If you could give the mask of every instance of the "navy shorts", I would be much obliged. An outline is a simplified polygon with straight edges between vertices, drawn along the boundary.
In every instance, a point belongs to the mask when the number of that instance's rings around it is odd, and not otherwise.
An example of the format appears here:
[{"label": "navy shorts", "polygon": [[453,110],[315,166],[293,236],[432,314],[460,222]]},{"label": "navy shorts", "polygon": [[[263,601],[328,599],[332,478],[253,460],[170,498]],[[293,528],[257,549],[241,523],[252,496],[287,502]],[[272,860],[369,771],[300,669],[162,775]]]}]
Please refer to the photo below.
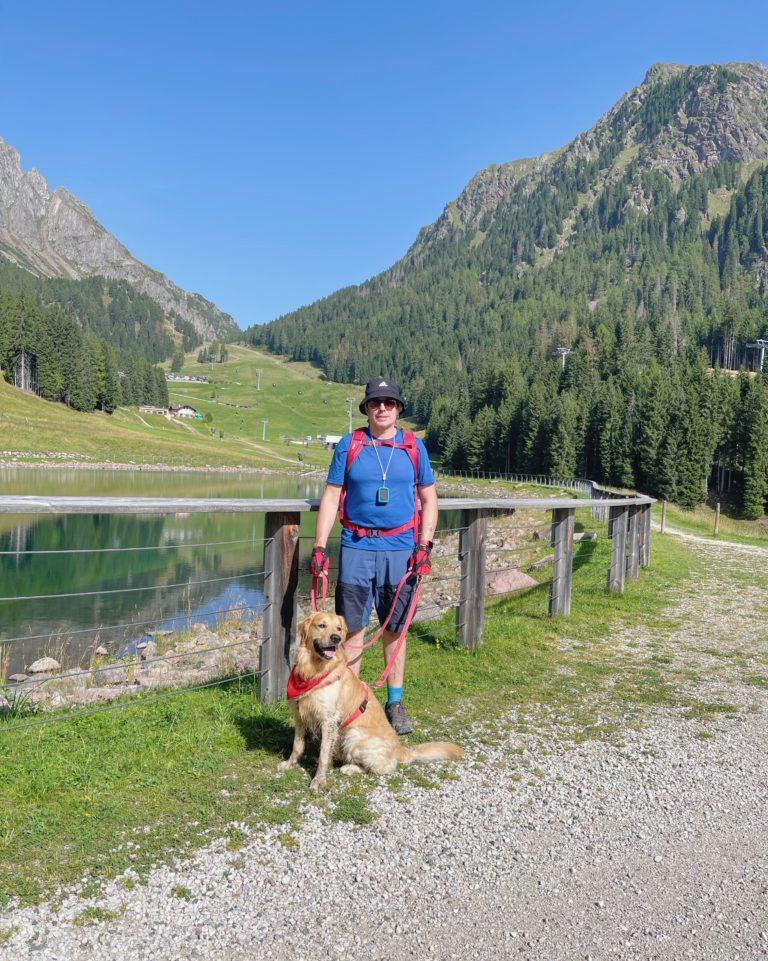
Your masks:
[{"label": "navy shorts", "polygon": [[[412,549],[387,551],[355,549],[342,545],[339,562],[339,574],[335,596],[336,613],[344,618],[349,632],[354,632],[368,625],[374,603],[380,624],[386,619],[392,606],[398,583],[405,573]],[[402,628],[416,584],[416,576],[411,576],[406,581],[399,595],[396,607],[386,629],[398,634]]]}]

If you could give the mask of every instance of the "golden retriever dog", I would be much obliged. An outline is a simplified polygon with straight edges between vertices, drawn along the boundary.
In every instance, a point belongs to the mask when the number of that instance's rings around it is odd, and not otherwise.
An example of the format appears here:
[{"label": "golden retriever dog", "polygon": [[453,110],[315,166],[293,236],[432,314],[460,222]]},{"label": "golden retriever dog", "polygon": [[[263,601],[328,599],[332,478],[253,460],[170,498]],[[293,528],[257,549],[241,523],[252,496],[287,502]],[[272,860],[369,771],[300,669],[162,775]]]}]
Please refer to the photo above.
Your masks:
[{"label": "golden retriever dog", "polygon": [[[463,752],[457,745],[446,742],[425,743],[409,748],[401,745],[380,704],[368,687],[351,671],[343,645],[346,638],[346,626],[342,617],[325,612],[317,612],[304,619],[297,628],[300,639],[289,695],[295,721],[295,734],[291,756],[277,766],[280,772],[295,768],[304,753],[307,735],[312,734],[320,739],[319,765],[310,787],[315,790],[326,786],[329,767],[334,756],[342,760],[341,772],[349,775],[366,772],[380,775],[393,773],[398,763],[463,758]],[[356,711],[358,716],[345,725]],[[367,699],[362,714],[358,711]]]}]

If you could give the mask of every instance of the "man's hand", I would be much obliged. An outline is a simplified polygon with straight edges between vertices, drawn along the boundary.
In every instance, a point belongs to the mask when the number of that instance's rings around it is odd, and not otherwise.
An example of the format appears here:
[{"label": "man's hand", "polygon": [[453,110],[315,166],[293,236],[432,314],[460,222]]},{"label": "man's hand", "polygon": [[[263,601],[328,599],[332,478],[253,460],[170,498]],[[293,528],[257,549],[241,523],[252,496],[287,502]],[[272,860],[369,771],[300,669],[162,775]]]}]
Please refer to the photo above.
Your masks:
[{"label": "man's hand", "polygon": [[330,559],[327,548],[315,545],[313,548],[309,563],[309,569],[311,574],[316,577],[320,576],[328,571],[330,566]]},{"label": "man's hand", "polygon": [[428,576],[431,572],[431,553],[433,545],[431,541],[419,542],[414,548],[408,563],[408,571],[418,576]]}]

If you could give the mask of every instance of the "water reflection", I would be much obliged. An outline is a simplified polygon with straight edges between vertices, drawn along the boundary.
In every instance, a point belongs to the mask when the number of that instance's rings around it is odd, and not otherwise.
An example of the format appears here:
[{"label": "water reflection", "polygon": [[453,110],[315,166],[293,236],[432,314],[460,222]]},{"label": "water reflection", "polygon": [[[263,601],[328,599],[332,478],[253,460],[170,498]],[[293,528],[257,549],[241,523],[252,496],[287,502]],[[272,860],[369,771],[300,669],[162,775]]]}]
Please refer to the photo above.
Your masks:
[{"label": "water reflection", "polygon": [[[19,672],[42,654],[51,654],[69,665],[86,661],[100,644],[116,652],[137,639],[137,626],[174,630],[195,622],[213,624],[242,608],[246,617],[263,609],[263,514],[212,514],[126,515],[0,516],[0,640],[18,638],[7,645],[10,651],[8,674]],[[283,497],[317,498],[322,490],[322,481],[246,475],[164,474],[67,470],[44,471],[20,468],[0,470],[0,489],[4,493],[70,496]],[[312,518],[302,518],[302,529],[312,530]]]},{"label": "water reflection", "polygon": [[[134,644],[145,629],[182,629],[195,622],[213,625],[242,611],[245,619],[261,613],[263,606],[263,514],[215,514],[14,516],[0,515],[0,641],[9,640],[7,674],[20,672],[42,654],[51,654],[66,666],[87,665],[99,644],[116,653]],[[323,491],[324,479],[257,475],[89,471],[66,469],[0,468],[0,494],[78,496],[318,498]],[[308,597],[310,580],[304,570],[314,532],[315,516],[301,514],[302,552],[299,596]],[[454,527],[458,517],[441,511],[440,527]]]}]

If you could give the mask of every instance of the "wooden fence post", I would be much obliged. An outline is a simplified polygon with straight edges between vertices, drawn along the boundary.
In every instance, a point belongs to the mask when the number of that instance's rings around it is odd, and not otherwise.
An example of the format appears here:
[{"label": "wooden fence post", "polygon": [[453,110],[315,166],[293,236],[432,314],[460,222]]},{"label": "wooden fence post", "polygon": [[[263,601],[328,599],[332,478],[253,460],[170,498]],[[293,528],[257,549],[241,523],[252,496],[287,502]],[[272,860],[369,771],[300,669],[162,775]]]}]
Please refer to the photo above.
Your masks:
[{"label": "wooden fence post", "polygon": [[290,665],[291,647],[294,641],[296,628],[299,539],[299,514],[291,512],[267,512],[265,516],[264,538],[264,595],[263,638],[260,650],[260,697],[262,701],[276,702],[284,696]]},{"label": "wooden fence post", "polygon": [[665,531],[666,523],[667,505],[667,501],[665,498],[662,502],[660,532],[663,534]]},{"label": "wooden fence post", "polygon": [[473,650],[482,644],[484,617],[486,552],[487,530],[487,514],[482,508],[461,511],[461,529],[459,539],[459,556],[461,568],[460,597],[456,615],[457,640],[459,644]]},{"label": "wooden fence post", "polygon": [[626,565],[626,575],[627,579],[633,581],[637,580],[640,562],[641,542],[641,505],[632,505],[629,509],[629,517],[628,544],[629,548]]},{"label": "wooden fence post", "polygon": [[714,524],[714,528],[713,532],[716,537],[719,534],[721,506],[719,500],[716,505],[716,508]]},{"label": "wooden fence post", "polygon": [[626,570],[627,517],[628,511],[627,507],[609,507],[609,536],[611,544],[611,560],[608,575],[608,590],[613,593],[623,594]]},{"label": "wooden fence post", "polygon": [[570,615],[575,508],[557,508],[552,510],[552,540],[554,551],[553,570],[549,596],[549,616],[566,616]]},{"label": "wooden fence post", "polygon": [[641,512],[642,546],[640,561],[640,566],[644,568],[650,565],[651,518],[651,504],[642,505]]}]

